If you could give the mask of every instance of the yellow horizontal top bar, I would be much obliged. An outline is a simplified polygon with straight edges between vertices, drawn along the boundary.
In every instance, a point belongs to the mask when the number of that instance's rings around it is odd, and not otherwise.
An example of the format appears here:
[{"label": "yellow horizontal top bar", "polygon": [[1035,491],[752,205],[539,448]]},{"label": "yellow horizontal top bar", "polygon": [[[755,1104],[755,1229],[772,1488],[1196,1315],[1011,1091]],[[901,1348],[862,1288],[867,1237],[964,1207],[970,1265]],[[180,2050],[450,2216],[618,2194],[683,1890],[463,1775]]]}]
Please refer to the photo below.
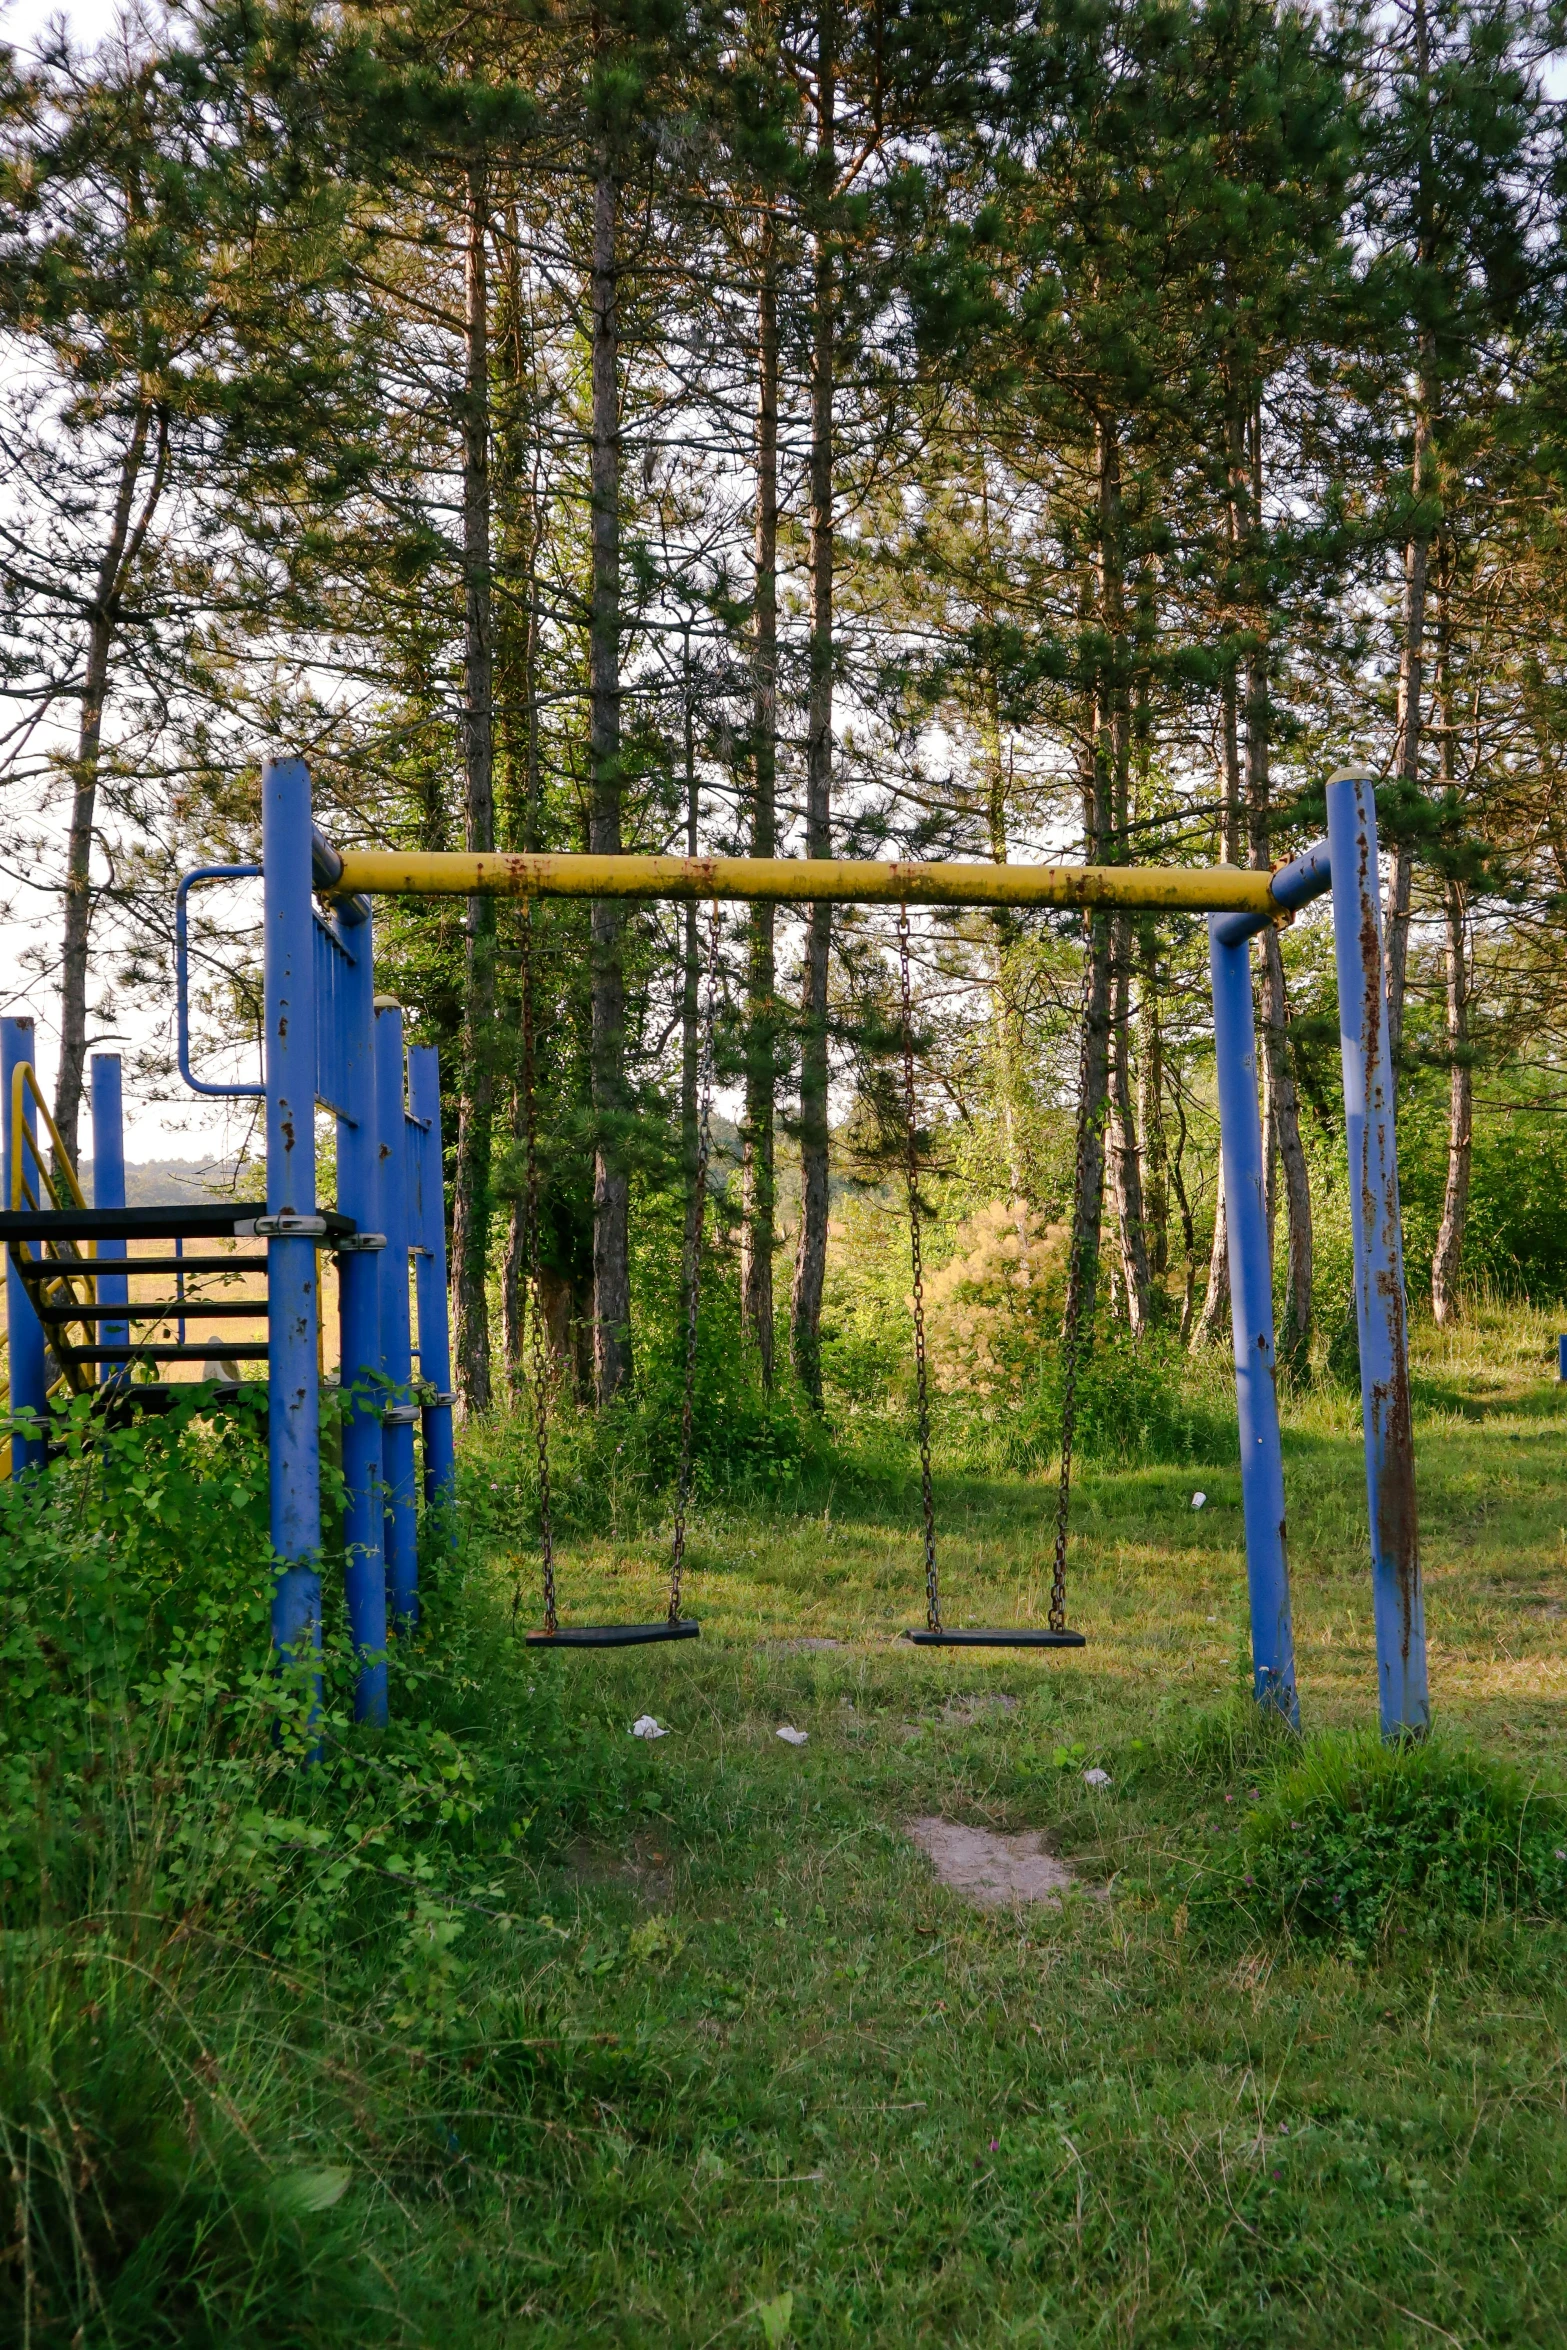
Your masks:
[{"label": "yellow horizontal top bar", "polygon": [[1222,866],[1199,869],[1114,866],[670,857],[645,855],[497,854],[349,850],[342,853],[342,872],[332,894],[429,894],[549,897],[973,905],[1073,905],[1278,915],[1265,872]]}]

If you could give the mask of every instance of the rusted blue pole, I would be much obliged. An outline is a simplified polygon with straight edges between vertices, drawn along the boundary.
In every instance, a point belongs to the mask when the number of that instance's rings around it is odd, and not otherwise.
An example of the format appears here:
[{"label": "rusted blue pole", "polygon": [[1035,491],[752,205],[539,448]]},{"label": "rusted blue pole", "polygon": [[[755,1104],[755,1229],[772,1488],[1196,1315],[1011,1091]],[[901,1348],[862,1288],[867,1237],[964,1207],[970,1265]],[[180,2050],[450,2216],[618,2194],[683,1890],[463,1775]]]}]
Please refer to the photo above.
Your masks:
[{"label": "rusted blue pole", "polygon": [[[12,1465],[13,1478],[45,1465],[48,1376],[43,1328],[8,1252],[6,1269]],[[31,1016],[0,1018],[0,1096],[3,1100],[4,1169],[0,1200],[8,1209],[12,1203],[13,1109],[18,1105],[13,1073],[20,1064],[34,1064],[35,1030]],[[31,1097],[23,1089],[19,1106],[28,1134],[36,1132],[36,1113]],[[31,1153],[24,1144],[23,1168],[31,1174]]]},{"label": "rusted blue pole", "polygon": [[407,1056],[414,1201],[415,1281],[421,1383],[435,1393],[422,1404],[425,1502],[443,1517],[447,1544],[455,1544],[455,1464],[453,1435],[447,1268],[438,1048],[410,1047]]},{"label": "rusted blue pole", "polygon": [[[1249,941],[1266,926],[1266,916],[1216,913],[1208,918],[1225,1201],[1255,1697],[1299,1727],[1288,1568],[1285,1494],[1276,1386],[1276,1351]],[[1269,888],[1280,910],[1293,912],[1329,887],[1328,843],[1321,840],[1273,874]]]},{"label": "rusted blue pole", "polygon": [[[93,1146],[93,1208],[124,1208],[126,1197],[123,1127],[122,1066],[119,1055],[93,1054],[90,1063],[90,1093]],[[126,1275],[100,1272],[95,1281],[96,1301],[101,1305],[127,1305],[128,1283]],[[122,1237],[100,1236],[95,1244],[98,1264],[126,1259],[126,1242]],[[109,1321],[98,1324],[97,1335],[101,1344],[125,1346],[129,1344],[129,1321]],[[126,1364],[104,1366],[99,1382],[104,1385],[121,1385],[129,1382],[130,1366]]]},{"label": "rusted blue pole", "polygon": [[420,1415],[411,1393],[411,1339],[409,1285],[410,1233],[402,1012],[395,998],[377,997],[374,1006],[374,1021],[381,1225],[387,1245],[375,1260],[379,1269],[382,1356],[386,1382],[382,1421],[385,1553],[389,1617],[394,1631],[413,1627],[418,1617],[418,1567],[414,1428]]},{"label": "rusted blue pole", "polygon": [[1327,790],[1341,1040],[1381,1726],[1387,1739],[1424,1735],[1430,1718],[1423,1597],[1419,1564],[1405,1289],[1394,1119],[1394,1084],[1387,1018],[1374,783],[1364,771],[1344,770],[1329,779]]},{"label": "rusted blue pole", "polygon": [[378,1227],[380,1192],[373,997],[373,924],[368,901],[349,897],[333,904],[338,936],[352,959],[338,996],[344,1110],[337,1123],[338,1208],[355,1221],[356,1233],[339,1244],[340,1389],[343,1413],[345,1598],[356,1663],[354,1713],[357,1721],[383,1726],[388,1716],[387,1605],[383,1520],[381,1415],[384,1399],[378,1259],[385,1241]]},{"label": "rusted blue pole", "polygon": [[315,1137],[316,1052],[310,782],[303,760],[268,760],[263,770],[264,969],[267,1215],[257,1224],[268,1240],[268,1296],[270,1526],[276,1569],[272,1611],[273,1644],[283,1656],[297,1659],[318,1651],[320,1634],[320,1544],[317,1326],[318,1298],[317,1239],[326,1229],[316,1210]]},{"label": "rusted blue pole", "polygon": [[1248,937],[1226,944],[1223,916],[1209,915],[1209,935],[1235,1369],[1255,1698],[1299,1727],[1287,1554],[1284,1479],[1275,1379],[1275,1338],[1261,1130],[1258,1102],[1254,1014]]}]

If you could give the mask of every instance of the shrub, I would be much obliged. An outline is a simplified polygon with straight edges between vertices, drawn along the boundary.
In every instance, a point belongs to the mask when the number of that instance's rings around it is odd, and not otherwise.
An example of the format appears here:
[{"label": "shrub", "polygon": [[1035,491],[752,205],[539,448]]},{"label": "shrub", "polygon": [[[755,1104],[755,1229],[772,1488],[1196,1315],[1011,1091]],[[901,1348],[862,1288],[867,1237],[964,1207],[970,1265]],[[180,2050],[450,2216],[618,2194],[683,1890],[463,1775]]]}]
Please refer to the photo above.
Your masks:
[{"label": "shrub", "polygon": [[[1124,1328],[1102,1328],[1078,1372],[1074,1445],[1083,1457],[1116,1464],[1213,1462],[1233,1459],[1237,1443],[1232,1401],[1219,1402],[1209,1367],[1191,1362],[1173,1339],[1156,1332],[1135,1341]],[[1060,1450],[1064,1397],[1064,1361],[1058,1336],[1040,1359],[1020,1417],[1020,1435],[1036,1455],[1048,1458]]]},{"label": "shrub", "polygon": [[1015,1401],[1025,1392],[1040,1356],[1058,1342],[1069,1234],[1065,1225],[1050,1225],[1021,1200],[991,1202],[956,1227],[954,1256],[924,1284],[926,1324],[934,1382],[939,1389],[994,1402]]},{"label": "shrub", "polygon": [[276,2020],[242,2009],[215,2011],[211,1967],[169,1942],[129,1956],[101,1938],[9,1952],[0,1973],[0,2149],[9,2169],[8,2221],[15,2234],[0,2265],[0,2338],[42,2350],[99,2342],[124,2350],[266,2343],[278,2349],[339,2339],[391,2341],[401,2330],[393,2301],[362,2254],[350,2172],[300,2147],[298,2108],[243,2116],[233,2093],[247,2066],[243,2027],[257,2039]]},{"label": "shrub", "polygon": [[1559,1794],[1534,1787],[1506,1762],[1443,1740],[1389,1746],[1368,1735],[1318,1737],[1264,1789],[1262,1800],[1243,1823],[1239,1846],[1240,1892],[1298,1935],[1369,1949],[1402,1934],[1439,1941],[1464,1925],[1519,1913],[1567,1917],[1567,1808]]}]

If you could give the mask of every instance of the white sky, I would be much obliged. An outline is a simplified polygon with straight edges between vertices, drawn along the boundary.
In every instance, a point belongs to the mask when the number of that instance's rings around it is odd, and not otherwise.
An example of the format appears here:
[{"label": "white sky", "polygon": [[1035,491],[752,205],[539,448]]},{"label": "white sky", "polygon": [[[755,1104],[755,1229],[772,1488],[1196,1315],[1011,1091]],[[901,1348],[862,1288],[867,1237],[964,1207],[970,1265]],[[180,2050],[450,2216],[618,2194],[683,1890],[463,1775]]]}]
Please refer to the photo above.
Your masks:
[{"label": "white sky", "polygon": [[[232,1156],[243,1129],[222,1103],[202,1103],[187,1094],[180,1103],[139,1101],[128,1082],[125,1101],[127,1155],[136,1163],[166,1158],[202,1160]],[[7,1013],[30,1012],[37,1022],[40,1077],[51,1097],[57,1058],[58,1004],[53,984],[27,978],[21,958],[47,924],[51,937],[60,917],[57,889],[47,894],[17,892],[16,920],[0,922],[0,1005]],[[111,31],[120,13],[120,0],[76,0],[64,8],[55,0],[0,0],[0,41],[25,54],[52,20],[63,19],[79,43],[95,43]],[[152,1036],[151,1017],[143,1015],[128,1023],[125,1035],[113,1039],[90,1032],[90,1043],[111,1050],[117,1042],[128,1048]]]}]

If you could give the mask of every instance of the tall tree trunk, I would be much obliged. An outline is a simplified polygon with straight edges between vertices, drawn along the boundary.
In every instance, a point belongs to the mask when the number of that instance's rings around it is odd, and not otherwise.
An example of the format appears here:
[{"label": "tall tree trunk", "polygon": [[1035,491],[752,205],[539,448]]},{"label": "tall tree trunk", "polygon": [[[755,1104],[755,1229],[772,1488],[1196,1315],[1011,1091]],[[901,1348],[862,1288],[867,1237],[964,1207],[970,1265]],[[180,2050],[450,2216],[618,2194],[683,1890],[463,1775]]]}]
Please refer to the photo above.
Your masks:
[{"label": "tall tree trunk", "polygon": [[1104,912],[1087,916],[1088,967],[1082,1043],[1080,1117],[1083,1127],[1079,1180],[1075,1192],[1065,1320],[1069,1325],[1076,1313],[1084,1353],[1092,1344],[1098,1279],[1105,1173],[1107,1112],[1109,1107],[1112,973],[1111,922]]},{"label": "tall tree trunk", "polygon": [[[463,511],[465,610],[464,742],[466,847],[474,853],[494,851],[494,668],[491,572],[490,420],[487,244],[489,224],[485,169],[476,162],[468,168],[465,211],[465,387],[463,413]],[[465,1413],[485,1412],[491,1404],[491,1355],[487,1288],[495,1073],[495,913],[493,899],[476,894],[466,907],[462,1098],[459,1111],[453,1198],[454,1351],[457,1387]]]},{"label": "tall tree trunk", "polygon": [[[1396,774],[1409,793],[1418,789],[1422,735],[1423,648],[1428,579],[1430,530],[1419,518],[1419,502],[1426,493],[1430,461],[1431,430],[1425,400],[1424,368],[1429,364],[1422,337],[1423,376],[1420,411],[1416,418],[1412,482],[1418,520],[1405,546]],[[1385,913],[1389,1045],[1396,1059],[1401,1043],[1406,988],[1413,859],[1413,843],[1405,836],[1396,843]]]},{"label": "tall tree trunk", "polygon": [[[990,915],[994,975],[992,993],[999,1100],[1002,1116],[1009,1199],[1017,1204],[1020,1245],[1027,1255],[1025,1203],[1029,1187],[1022,1113],[1024,1089],[1022,1033],[1010,956],[1018,931],[1010,909],[998,905]],[[983,676],[978,718],[987,787],[986,824],[991,861],[1005,865],[1009,857],[1010,760],[1003,739],[999,685],[992,667]],[[982,556],[986,580],[994,577],[995,561],[992,537],[986,449],[982,442],[973,456],[980,511]],[[984,592],[979,609],[985,624],[993,629],[999,616],[993,599]]]},{"label": "tall tree trunk", "polygon": [[[145,543],[167,476],[169,444],[168,412],[143,401],[137,408],[120,465],[115,498],[88,617],[87,654],[80,711],[67,848],[61,979],[61,1046],[54,1116],[66,1156],[75,1165],[86,1052],[87,983],[92,904],[90,868],[110,660],[120,621],[123,592]],[[132,517],[156,413],[157,437],[152,473],[134,524]]]},{"label": "tall tree trunk", "polygon": [[[496,754],[506,781],[497,803],[500,840],[507,850],[537,849],[539,843],[538,562],[541,523],[532,339],[524,298],[518,216],[514,204],[508,210],[504,247],[504,299],[498,310],[495,358],[506,396],[496,427],[495,526],[502,550],[496,631]],[[508,1388],[515,1399],[524,1392],[526,1319],[529,1308],[527,1202],[519,1189],[510,1202],[502,1279],[503,1345]],[[518,1167],[525,1158],[527,1109],[520,1048],[520,1004],[505,1017],[511,1040],[511,1130]],[[515,925],[519,969],[524,952],[531,958],[540,923],[525,907]]]},{"label": "tall tree trunk", "polygon": [[[1411,479],[1413,522],[1405,547],[1396,773],[1408,794],[1418,789],[1422,727],[1423,650],[1431,528],[1423,507],[1431,485],[1433,427],[1437,394],[1434,334],[1423,328],[1418,337],[1416,409]],[[1395,1063],[1400,1049],[1404,1013],[1414,845],[1403,837],[1395,845],[1384,923],[1389,1045]],[[1421,108],[1427,126],[1416,164],[1417,257],[1428,268],[1434,256],[1437,171],[1429,131],[1429,96],[1432,64],[1427,0],[1413,0],[1410,19]]]},{"label": "tall tree trunk", "polygon": [[[1280,937],[1272,926],[1262,934],[1261,985],[1265,1085],[1268,1116],[1266,1128],[1270,1247],[1275,1193],[1275,1165],[1282,1174],[1287,1223],[1287,1263],[1284,1308],[1276,1359],[1299,1376],[1307,1367],[1311,1339],[1314,1241],[1308,1165],[1301,1132],[1298,1094],[1288,1029],[1288,1007]],[[1250,860],[1254,868],[1268,871],[1273,863],[1270,822],[1271,784],[1271,696],[1269,676],[1270,615],[1265,592],[1259,585],[1253,650],[1249,658],[1246,701],[1247,785]],[[1252,532],[1260,535],[1262,511],[1261,406],[1253,404],[1249,427],[1251,474],[1250,517]]]},{"label": "tall tree trunk", "polygon": [[1145,1334],[1151,1319],[1151,1286],[1147,1250],[1139,1134],[1135,1119],[1131,1056],[1130,979],[1132,920],[1123,912],[1112,919],[1113,1009],[1109,1158],[1112,1192],[1116,1207],[1129,1324],[1134,1337]]},{"label": "tall tree trunk", "polygon": [[1461,1319],[1460,1280],[1472,1160],[1472,1071],[1469,1043],[1469,996],[1465,894],[1461,881],[1450,878],[1445,889],[1447,1042],[1450,1066],[1447,1170],[1442,1217],[1432,1267],[1433,1318],[1441,1326]]},{"label": "tall tree trunk", "polygon": [[[1237,866],[1245,862],[1245,819],[1240,756],[1237,677],[1234,664],[1227,664],[1221,683],[1221,750],[1224,764],[1223,783],[1224,859]],[[1190,1328],[1189,1347],[1195,1353],[1211,1347],[1220,1341],[1229,1320],[1230,1302],[1226,1203],[1221,1149],[1216,1162],[1215,1214],[1203,1306]],[[1239,516],[1232,434],[1230,473],[1229,526],[1232,548],[1239,539]]]},{"label": "tall tree trunk", "polygon": [[[835,175],[835,35],[832,0],[821,0],[818,29],[816,203],[809,471],[811,604],[807,730],[806,857],[831,856],[834,539],[833,490],[834,295],[830,211]],[[813,1405],[821,1407],[820,1317],[825,1277],[829,1187],[828,1080],[828,988],[832,909],[819,903],[810,907],[806,928],[800,1089],[801,1207],[791,1301],[791,1350],[795,1373]]]},{"label": "tall tree trunk", "polygon": [[[764,214],[759,250],[754,622],[752,855],[765,858],[776,855],[778,426],[779,402],[776,230],[771,209]],[[774,1331],[776,1001],[775,908],[771,902],[755,902],[749,913],[742,1245],[742,1312],[757,1345],[764,1388],[771,1390],[775,1378]]]},{"label": "tall tree trunk", "polygon": [[[606,144],[595,185],[590,300],[592,327],[590,746],[591,781],[589,847],[594,854],[620,854],[623,848],[620,695],[620,496],[621,442],[618,388],[617,237],[618,190]],[[597,1401],[606,1406],[628,1385],[632,1373],[629,1258],[629,1192],[622,910],[617,900],[598,900],[591,914],[591,1089],[596,1128],[593,1207],[593,1349]]]},{"label": "tall tree trunk", "polygon": [[[1111,827],[1110,858],[1117,863],[1126,861],[1129,817],[1130,701],[1124,670],[1126,646],[1123,516],[1118,435],[1112,420],[1101,416],[1096,427],[1099,551],[1099,620],[1108,648],[1106,671],[1101,677],[1095,732],[1099,763],[1107,768]],[[1132,926],[1130,914],[1117,910],[1110,923],[1112,1033],[1109,1071],[1108,1166],[1116,1212],[1129,1324],[1134,1336],[1141,1336],[1150,1323],[1151,1305],[1138,1138],[1134,1121],[1130,1040],[1130,981]]]},{"label": "tall tree trunk", "polygon": [[1152,921],[1145,921],[1140,928],[1139,992],[1138,1121],[1144,1178],[1144,1206],[1150,1277],[1161,1278],[1167,1272],[1169,1260],[1169,1207],[1168,1162],[1163,1120],[1163,1069],[1162,1028],[1158,998],[1157,932]]},{"label": "tall tree trunk", "polygon": [[[1458,876],[1449,876],[1444,890],[1447,1046],[1449,1065],[1449,1109],[1447,1163],[1443,1210],[1432,1266],[1432,1310],[1437,1325],[1448,1325],[1461,1319],[1460,1283],[1472,1161],[1472,1062],[1470,1048],[1470,985],[1465,888]],[[1440,727],[1439,758],[1444,797],[1456,791],[1456,744],[1452,715],[1450,670],[1452,545],[1445,535],[1438,551],[1437,654],[1433,704]]]},{"label": "tall tree trunk", "polygon": [[[1019,1237],[1026,1251],[1026,1219],[1020,1210],[1029,1190],[1023,1123],[1023,1046],[1011,964],[1015,926],[1008,908],[998,906],[991,915],[993,970],[992,994],[999,1100],[1002,1117],[1009,1199],[1019,1205]],[[1008,765],[1001,732],[997,684],[993,672],[985,679],[981,728],[987,778],[987,837],[992,862],[1008,863]]]},{"label": "tall tree trunk", "polygon": [[1227,1215],[1222,1150],[1216,1162],[1215,1216],[1204,1300],[1189,1341],[1191,1351],[1195,1353],[1217,1344],[1223,1336],[1229,1319],[1230,1291],[1227,1238]]},{"label": "tall tree trunk", "polygon": [[[697,904],[690,902],[683,909],[681,1124],[685,1238],[682,1261],[683,1272],[695,1265],[699,1199],[698,1091],[701,963]],[[686,856],[694,860],[699,852],[699,796],[695,755],[695,709],[688,630],[683,645],[682,681]],[[689,1295],[682,1293],[682,1320],[689,1308]]]}]

